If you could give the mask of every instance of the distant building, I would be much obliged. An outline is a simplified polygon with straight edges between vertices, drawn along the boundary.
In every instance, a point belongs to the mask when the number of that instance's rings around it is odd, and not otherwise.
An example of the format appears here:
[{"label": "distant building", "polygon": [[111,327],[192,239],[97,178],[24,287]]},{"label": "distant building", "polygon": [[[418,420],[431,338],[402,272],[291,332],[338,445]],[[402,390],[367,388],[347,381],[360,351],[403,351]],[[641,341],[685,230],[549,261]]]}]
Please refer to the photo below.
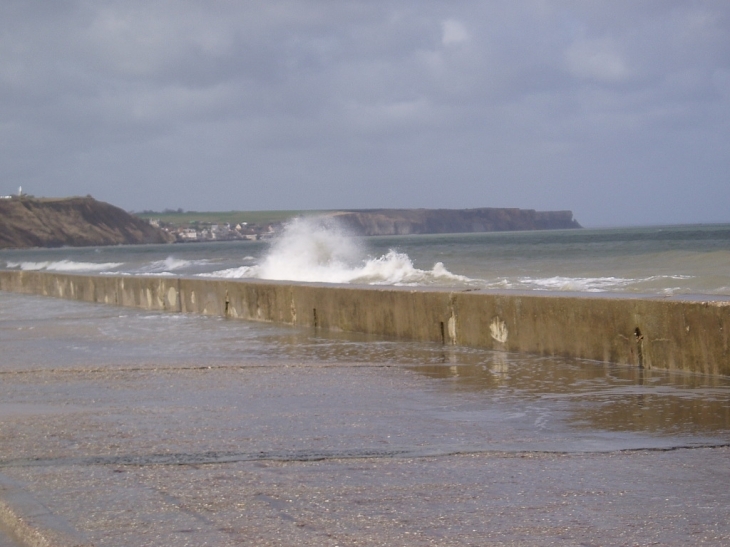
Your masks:
[{"label": "distant building", "polygon": [[189,229],[183,229],[179,234],[180,239],[187,241],[196,241],[199,239],[198,232],[194,229],[187,228]]}]

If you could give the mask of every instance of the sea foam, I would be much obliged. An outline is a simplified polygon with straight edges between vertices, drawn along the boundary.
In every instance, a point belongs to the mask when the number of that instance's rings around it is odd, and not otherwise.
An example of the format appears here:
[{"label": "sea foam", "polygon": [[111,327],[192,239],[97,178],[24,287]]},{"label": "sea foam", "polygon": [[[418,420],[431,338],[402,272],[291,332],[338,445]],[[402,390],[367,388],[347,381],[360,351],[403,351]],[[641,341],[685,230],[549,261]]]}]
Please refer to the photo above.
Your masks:
[{"label": "sea foam", "polygon": [[[693,276],[675,275],[656,275],[642,278],[629,278],[608,276],[604,277],[578,277],[556,276],[539,278],[531,277],[520,277],[509,279],[505,278],[490,282],[485,282],[484,288],[533,290],[548,291],[599,292],[640,292],[668,294],[674,294],[680,288],[663,287],[668,280],[680,280],[691,279]],[[653,285],[658,284],[658,288]]]},{"label": "sea foam", "polygon": [[252,278],[312,282],[377,284],[388,285],[415,285],[462,282],[470,282],[469,278],[449,272],[443,264],[438,261],[429,271],[416,268],[408,255],[392,249],[380,257],[368,256],[362,240],[352,235],[342,226],[332,219],[298,218],[287,224],[262,259],[259,264],[228,269],[199,275],[209,277],[236,278]]},{"label": "sea foam", "polygon": [[157,275],[173,275],[172,272],[186,269],[192,266],[203,265],[208,263],[206,259],[200,260],[190,260],[180,259],[173,256],[169,256],[163,260],[158,260],[147,263],[136,271],[134,273],[138,275],[152,274]]},{"label": "sea foam", "polygon": [[123,263],[110,262],[108,263],[99,263],[81,262],[69,260],[60,260],[62,261],[24,262],[6,262],[7,268],[12,269],[19,269],[25,271],[37,271],[44,270],[48,271],[69,272],[100,271],[109,270],[120,267]]}]

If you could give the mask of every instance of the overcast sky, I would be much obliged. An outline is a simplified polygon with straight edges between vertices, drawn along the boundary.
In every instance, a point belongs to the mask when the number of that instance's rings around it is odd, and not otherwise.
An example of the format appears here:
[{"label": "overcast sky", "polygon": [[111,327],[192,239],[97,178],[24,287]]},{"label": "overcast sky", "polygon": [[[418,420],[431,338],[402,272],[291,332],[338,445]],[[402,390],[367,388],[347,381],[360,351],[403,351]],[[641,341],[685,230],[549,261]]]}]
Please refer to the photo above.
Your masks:
[{"label": "overcast sky", "polygon": [[0,194],[23,190],[37,196],[91,195],[129,210],[176,208],[199,210],[320,209],[392,207],[507,207],[572,210],[579,221],[588,226],[730,221],[730,2],[678,0],[449,0],[270,0],[206,1],[4,0],[0,3]]}]

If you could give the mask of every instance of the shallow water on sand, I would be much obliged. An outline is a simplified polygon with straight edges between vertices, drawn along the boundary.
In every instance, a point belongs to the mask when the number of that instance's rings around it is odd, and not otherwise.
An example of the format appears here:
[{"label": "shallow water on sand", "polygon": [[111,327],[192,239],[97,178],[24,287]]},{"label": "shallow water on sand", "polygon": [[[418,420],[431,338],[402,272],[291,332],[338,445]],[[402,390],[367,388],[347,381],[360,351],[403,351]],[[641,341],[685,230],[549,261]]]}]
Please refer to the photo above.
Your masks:
[{"label": "shallow water on sand", "polygon": [[10,479],[35,509],[98,547],[209,545],[226,546],[461,545],[727,545],[730,540],[728,481],[730,383],[728,379],[642,370],[605,364],[373,338],[192,315],[158,313],[0,292],[0,480]]},{"label": "shallow water on sand", "polygon": [[[233,424],[252,413],[268,432],[239,455],[245,459],[258,450],[305,458],[308,451],[344,456],[382,449],[384,455],[496,451],[546,451],[573,452],[724,444],[730,442],[730,379],[648,370],[607,364],[384,339],[190,315],[157,313],[29,296],[0,293],[0,375],[4,380],[0,416],[45,415],[93,408],[95,404],[132,405],[148,400],[166,401],[175,407],[180,423],[204,423],[200,430],[218,439],[220,434],[196,409],[216,407],[217,419]],[[368,419],[355,428],[339,423],[339,416],[352,411]],[[135,390],[116,388],[133,383]],[[269,397],[259,396],[265,384]],[[38,378],[58,378],[51,384]]]}]

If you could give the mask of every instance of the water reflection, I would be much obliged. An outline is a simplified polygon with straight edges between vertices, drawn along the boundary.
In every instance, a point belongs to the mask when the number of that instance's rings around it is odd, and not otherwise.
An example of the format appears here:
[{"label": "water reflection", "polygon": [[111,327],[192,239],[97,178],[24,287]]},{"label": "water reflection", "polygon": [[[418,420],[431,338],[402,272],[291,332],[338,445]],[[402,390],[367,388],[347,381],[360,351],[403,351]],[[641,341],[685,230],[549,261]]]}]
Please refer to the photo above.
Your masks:
[{"label": "water reflection", "polygon": [[262,366],[292,363],[308,367],[329,366],[399,367],[426,381],[413,384],[446,396],[453,402],[452,415],[439,414],[438,419],[451,419],[463,411],[484,421],[494,409],[517,414],[531,407],[540,418],[540,425],[549,422],[575,432],[632,432],[663,436],[710,436],[723,442],[730,441],[730,379],[634,368],[601,363],[543,357],[425,343],[383,339],[361,334],[327,332],[190,315],[155,313],[26,296],[4,294],[0,296],[0,341],[3,346],[0,372],[86,366],[107,367]]},{"label": "water reflection", "polygon": [[437,388],[466,393],[481,393],[485,398],[529,402],[540,402],[566,414],[565,422],[572,428],[621,432],[640,432],[665,435],[690,434],[709,434],[726,436],[730,431],[730,383],[728,379],[672,372],[639,369],[608,364],[526,356],[495,352],[484,356],[483,362],[444,366],[430,365],[411,367],[414,372],[439,380]]},{"label": "water reflection", "polygon": [[462,399],[468,394],[473,405],[475,395],[484,405],[503,404],[518,406],[539,404],[545,411],[557,416],[570,428],[584,431],[631,432],[665,436],[683,435],[696,436],[708,435],[730,440],[730,379],[668,371],[648,370],[611,364],[517,354],[423,343],[380,340],[363,335],[338,333],[316,333],[291,329],[285,337],[272,333],[264,346],[281,357],[295,360],[337,363],[347,362],[401,366],[419,375],[436,380],[432,389],[452,392]]}]

